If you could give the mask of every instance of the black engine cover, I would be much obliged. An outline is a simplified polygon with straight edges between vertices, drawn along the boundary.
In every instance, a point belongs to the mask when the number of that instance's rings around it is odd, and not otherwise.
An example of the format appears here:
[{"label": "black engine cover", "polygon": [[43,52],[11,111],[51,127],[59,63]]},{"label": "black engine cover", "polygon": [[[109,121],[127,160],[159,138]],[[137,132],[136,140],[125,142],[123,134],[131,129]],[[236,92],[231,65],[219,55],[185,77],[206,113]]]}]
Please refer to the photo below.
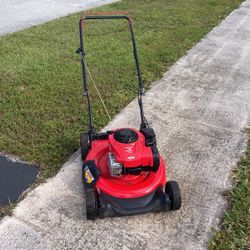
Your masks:
[{"label": "black engine cover", "polygon": [[138,134],[133,130],[125,128],[126,129],[120,129],[116,131],[115,131],[114,135],[114,139],[119,142],[122,143],[129,144],[127,143],[132,143],[138,140]]}]

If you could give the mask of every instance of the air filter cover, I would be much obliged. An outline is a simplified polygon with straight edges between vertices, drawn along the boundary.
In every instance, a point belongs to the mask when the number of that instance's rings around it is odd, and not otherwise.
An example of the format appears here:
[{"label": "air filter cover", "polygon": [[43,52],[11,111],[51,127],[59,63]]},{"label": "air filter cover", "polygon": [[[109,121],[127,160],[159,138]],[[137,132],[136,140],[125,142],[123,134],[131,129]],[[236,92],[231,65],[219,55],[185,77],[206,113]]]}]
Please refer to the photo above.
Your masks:
[{"label": "air filter cover", "polygon": [[125,144],[132,143],[138,140],[138,135],[134,130],[125,128],[126,129],[120,129],[116,131],[115,131],[114,135],[114,139],[119,142],[122,143],[127,143]]}]

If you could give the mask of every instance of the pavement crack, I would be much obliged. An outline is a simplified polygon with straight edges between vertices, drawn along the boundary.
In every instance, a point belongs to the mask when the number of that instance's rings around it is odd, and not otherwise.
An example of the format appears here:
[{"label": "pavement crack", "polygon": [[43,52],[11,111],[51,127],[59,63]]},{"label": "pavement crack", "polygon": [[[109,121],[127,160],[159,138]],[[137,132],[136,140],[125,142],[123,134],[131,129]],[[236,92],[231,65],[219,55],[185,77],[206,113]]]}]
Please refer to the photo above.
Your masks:
[{"label": "pavement crack", "polygon": [[[242,135],[242,130],[239,126],[240,131],[237,131],[221,127],[212,125],[207,123],[198,122],[188,118],[181,117],[177,115],[172,115],[172,117],[179,119],[178,124],[180,120],[184,121],[189,122],[194,124],[211,128],[215,129],[221,132],[225,132],[224,131],[239,135]],[[168,124],[164,119],[160,118],[164,116],[162,115],[167,113],[163,111],[162,111],[157,108],[154,108],[159,111],[161,112],[157,113],[154,113],[153,116],[157,118],[159,120],[164,124],[168,126],[175,127],[176,127],[176,125]]]},{"label": "pavement crack", "polygon": [[13,216],[14,218],[23,223],[29,226],[38,231],[40,231],[44,233],[45,231],[45,233],[49,233],[48,231],[43,228],[40,227],[36,225],[31,222],[28,221],[16,216]]}]

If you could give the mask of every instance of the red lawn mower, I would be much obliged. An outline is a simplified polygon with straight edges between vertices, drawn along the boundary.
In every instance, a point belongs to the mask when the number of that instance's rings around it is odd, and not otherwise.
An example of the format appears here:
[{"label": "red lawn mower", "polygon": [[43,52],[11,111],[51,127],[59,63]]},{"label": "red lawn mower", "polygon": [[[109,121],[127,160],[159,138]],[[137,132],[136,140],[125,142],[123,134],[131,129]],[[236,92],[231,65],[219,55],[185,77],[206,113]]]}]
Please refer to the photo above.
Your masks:
[{"label": "red lawn mower", "polygon": [[[166,182],[166,172],[164,162],[157,149],[155,132],[149,125],[144,115],[142,99],[143,91],[143,85],[134,36],[131,19],[127,13],[92,13],[81,18],[79,23],[80,35],[80,46],[76,52],[81,55],[83,84],[84,88],[84,94],[87,98],[89,117],[89,129],[88,133],[83,133],[80,138],[81,156],[83,161],[82,174],[83,183],[86,195],[86,209],[87,219],[103,218],[107,217],[132,215],[150,212],[177,210],[181,207],[181,196],[179,187],[177,183],[173,181]],[[140,111],[141,122],[139,130],[132,128],[119,128],[103,133],[97,133],[93,125],[92,107],[88,87],[86,72],[85,53],[83,43],[83,35],[84,25],[86,20],[110,20],[113,19],[127,19],[132,41],[133,51],[138,78],[138,100]]]}]

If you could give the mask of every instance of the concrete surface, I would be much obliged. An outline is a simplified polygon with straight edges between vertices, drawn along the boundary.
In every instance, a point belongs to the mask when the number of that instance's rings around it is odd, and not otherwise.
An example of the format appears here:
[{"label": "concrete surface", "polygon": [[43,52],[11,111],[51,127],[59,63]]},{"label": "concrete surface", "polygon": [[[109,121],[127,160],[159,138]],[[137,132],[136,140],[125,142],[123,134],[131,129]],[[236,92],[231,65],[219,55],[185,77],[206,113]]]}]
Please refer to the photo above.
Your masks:
[{"label": "concrete surface", "polygon": [[[0,246],[4,249],[132,249],[206,249],[213,228],[217,227],[227,202],[222,198],[222,193],[231,187],[230,175],[246,146],[246,136],[241,130],[249,124],[250,89],[250,0],[248,0],[237,10],[230,15],[182,58],[165,74],[161,80],[155,83],[145,96],[145,109],[148,119],[152,121],[158,136],[159,149],[168,165],[168,177],[178,181],[181,187],[183,199],[182,209],[176,212],[142,215],[134,217],[114,218],[94,221],[85,221],[85,202],[81,179],[81,164],[79,153],[74,154],[56,176],[34,190],[17,206],[12,217],[7,217],[0,223]],[[109,124],[108,128],[127,126],[139,126],[139,114],[136,100],[131,103]]]},{"label": "concrete surface", "polygon": [[68,15],[72,13],[78,12],[103,5],[118,1],[119,0],[0,0],[0,36],[20,30],[58,18],[64,16]]}]

